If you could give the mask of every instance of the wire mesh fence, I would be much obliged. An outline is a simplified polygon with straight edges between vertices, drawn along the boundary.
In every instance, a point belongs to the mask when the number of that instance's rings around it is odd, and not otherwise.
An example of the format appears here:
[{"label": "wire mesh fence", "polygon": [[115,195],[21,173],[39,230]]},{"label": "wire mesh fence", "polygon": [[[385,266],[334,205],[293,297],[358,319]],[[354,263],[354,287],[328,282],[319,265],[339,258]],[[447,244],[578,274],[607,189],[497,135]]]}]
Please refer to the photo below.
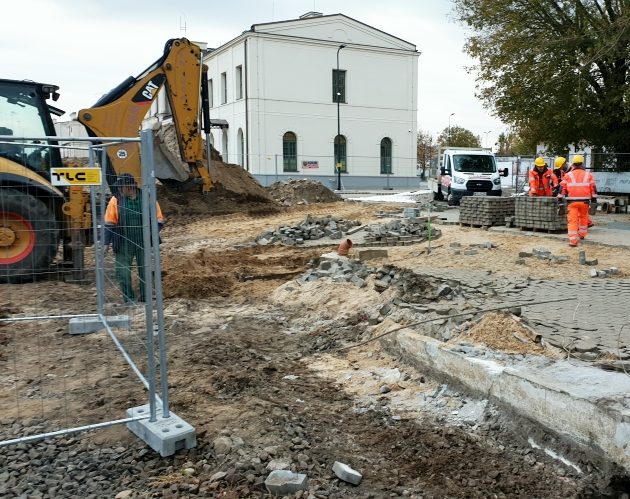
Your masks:
[{"label": "wire mesh fence", "polygon": [[[129,139],[83,140],[78,158],[87,151],[88,160],[80,165],[52,163],[43,171],[30,167],[15,156],[8,173],[14,173],[14,182],[0,186],[0,372],[0,446],[116,424],[169,416],[159,250],[159,219],[152,165],[151,132],[142,134],[142,179],[128,174],[109,186],[101,172],[107,168],[106,149]],[[31,141],[13,137],[15,147],[28,147]],[[54,149],[53,138],[42,137],[35,140]],[[129,412],[130,408],[142,406],[148,402],[146,409]]]}]

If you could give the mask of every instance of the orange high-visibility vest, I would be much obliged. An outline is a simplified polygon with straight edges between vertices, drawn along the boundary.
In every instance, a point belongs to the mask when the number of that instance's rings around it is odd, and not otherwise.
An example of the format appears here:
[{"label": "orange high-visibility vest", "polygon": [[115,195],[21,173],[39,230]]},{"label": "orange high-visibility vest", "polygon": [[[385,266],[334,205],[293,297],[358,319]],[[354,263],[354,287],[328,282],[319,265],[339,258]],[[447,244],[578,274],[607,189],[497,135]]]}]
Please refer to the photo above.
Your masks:
[{"label": "orange high-visibility vest", "polygon": [[597,198],[597,192],[594,178],[590,172],[588,172],[582,168],[575,168],[567,173],[561,182],[562,190],[561,197],[566,196],[568,201],[589,201],[593,198]]},{"label": "orange high-visibility vest", "polygon": [[540,171],[535,167],[529,171],[529,196],[552,196],[552,190],[557,184],[557,178],[553,172],[548,168]]}]

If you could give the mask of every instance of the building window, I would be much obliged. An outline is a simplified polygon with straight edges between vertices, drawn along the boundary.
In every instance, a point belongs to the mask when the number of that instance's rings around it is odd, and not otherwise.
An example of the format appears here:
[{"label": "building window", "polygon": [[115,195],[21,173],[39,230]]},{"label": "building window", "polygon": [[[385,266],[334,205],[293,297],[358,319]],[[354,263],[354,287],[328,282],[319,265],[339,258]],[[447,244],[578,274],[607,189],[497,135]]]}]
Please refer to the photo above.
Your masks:
[{"label": "building window", "polygon": [[335,161],[336,165],[335,168],[335,174],[339,170],[343,173],[347,172],[346,142],[346,138],[342,135],[338,135],[335,139],[334,146]]},{"label": "building window", "polygon": [[333,103],[334,102],[346,103],[345,83],[346,81],[346,71],[333,69],[332,76]]},{"label": "building window", "polygon": [[381,174],[392,174],[392,142],[390,138],[386,137],[381,140],[380,147],[380,170]]},{"label": "building window", "polygon": [[228,137],[227,130],[224,129],[222,133],[222,158],[225,163],[229,163],[228,154]]},{"label": "building window", "polygon": [[243,91],[242,70],[242,65],[240,65],[236,67],[236,99],[242,99],[243,95]]},{"label": "building window", "polygon": [[213,133],[211,131],[210,136],[210,143],[213,147],[215,143],[215,142]]},{"label": "building window", "polygon": [[208,84],[208,90],[209,106],[210,108],[214,107],[214,98],[213,83],[213,79],[209,79]]},{"label": "building window", "polygon": [[227,103],[227,75],[224,71],[224,73],[221,73],[221,104],[223,104]]},{"label": "building window", "polygon": [[286,132],[283,137],[283,172],[297,172],[297,139],[296,135],[292,132]]},{"label": "building window", "polygon": [[238,164],[242,167],[244,167],[244,135],[242,129],[239,128],[237,135],[238,149]]}]

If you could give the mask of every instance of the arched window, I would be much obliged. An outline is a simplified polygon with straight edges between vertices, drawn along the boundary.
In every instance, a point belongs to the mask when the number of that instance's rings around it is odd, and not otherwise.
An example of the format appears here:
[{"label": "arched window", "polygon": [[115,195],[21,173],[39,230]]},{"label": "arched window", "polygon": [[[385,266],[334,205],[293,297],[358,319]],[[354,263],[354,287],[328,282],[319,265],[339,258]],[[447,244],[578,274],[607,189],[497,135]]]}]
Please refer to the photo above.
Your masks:
[{"label": "arched window", "polygon": [[381,140],[380,147],[380,174],[392,174],[392,142],[390,138],[386,137]]},{"label": "arched window", "polygon": [[215,143],[215,142],[213,133],[211,131],[210,136],[210,143],[213,147]]},{"label": "arched window", "polygon": [[228,137],[227,130],[224,129],[222,133],[222,158],[225,163],[229,163],[228,154]]},{"label": "arched window", "polygon": [[239,128],[237,135],[238,149],[238,164],[242,167],[244,167],[244,137],[242,129]]},{"label": "arched window", "polygon": [[347,167],[346,144],[346,138],[342,135],[338,135],[335,139],[334,145],[335,165],[335,174],[339,168],[342,173],[347,173]]},{"label": "arched window", "polygon": [[297,138],[295,133],[291,132],[286,132],[283,136],[283,172],[297,172]]}]

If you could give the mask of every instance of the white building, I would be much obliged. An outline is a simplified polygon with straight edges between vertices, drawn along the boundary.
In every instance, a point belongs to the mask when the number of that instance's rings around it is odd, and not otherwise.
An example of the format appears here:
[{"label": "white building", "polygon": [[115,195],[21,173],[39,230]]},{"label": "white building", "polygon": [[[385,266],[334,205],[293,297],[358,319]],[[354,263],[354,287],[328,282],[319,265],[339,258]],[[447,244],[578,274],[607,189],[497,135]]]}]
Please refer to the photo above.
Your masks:
[{"label": "white building", "polygon": [[[216,49],[207,51],[204,61],[207,65],[211,98],[210,119],[225,119],[230,127],[225,130],[213,129],[212,143],[227,162],[240,164],[266,185],[283,178],[316,178],[329,187],[336,187],[335,155],[339,155],[344,188],[391,186],[409,187],[417,185],[416,164],[418,52],[413,44],[341,14],[328,15],[312,12],[297,19],[253,25],[251,29]],[[339,106],[335,98],[337,89],[340,94]],[[338,108],[340,136],[337,140]]]}]

